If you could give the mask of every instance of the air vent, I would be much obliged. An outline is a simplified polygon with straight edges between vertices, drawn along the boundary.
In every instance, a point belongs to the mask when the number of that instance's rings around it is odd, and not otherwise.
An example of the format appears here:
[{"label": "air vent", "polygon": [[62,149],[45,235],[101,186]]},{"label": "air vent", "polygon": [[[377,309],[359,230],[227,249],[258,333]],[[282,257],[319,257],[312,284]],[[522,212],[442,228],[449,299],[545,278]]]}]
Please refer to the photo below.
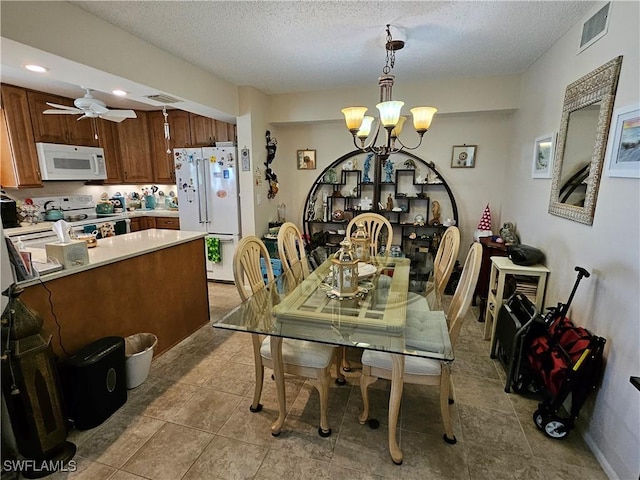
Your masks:
[{"label": "air vent", "polygon": [[583,24],[579,53],[583,51],[602,37],[607,33],[611,2],[609,2],[600,9]]},{"label": "air vent", "polygon": [[145,97],[149,99],[163,104],[169,104],[181,102],[182,100],[177,99],[168,95],[162,94],[158,94],[156,95],[150,95]]}]

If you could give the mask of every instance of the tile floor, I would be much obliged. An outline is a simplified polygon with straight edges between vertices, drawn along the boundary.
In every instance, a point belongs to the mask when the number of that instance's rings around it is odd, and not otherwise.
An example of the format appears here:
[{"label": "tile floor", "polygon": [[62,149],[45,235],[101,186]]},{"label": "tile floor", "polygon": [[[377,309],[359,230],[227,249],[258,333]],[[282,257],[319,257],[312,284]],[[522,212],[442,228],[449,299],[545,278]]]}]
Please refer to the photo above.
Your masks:
[{"label": "tile floor", "polygon": [[[270,436],[270,425],[277,416],[277,403],[273,382],[267,372],[262,400],[264,407],[260,414],[248,411],[253,391],[253,357],[249,335],[216,330],[207,325],[155,360],[149,377],[142,386],[130,391],[128,402],[101,426],[85,432],[73,431],[70,439],[78,445],[76,473],[55,473],[51,479],[121,480],[280,479],[527,479],[606,479],[605,474],[576,431],[563,441],[549,440],[533,426],[531,416],[537,401],[503,392],[503,368],[488,357],[488,342],[481,340],[482,328],[471,313],[463,327],[453,371],[458,402],[453,407],[457,445],[443,443],[437,388],[405,385],[401,408],[400,439],[405,458],[402,466],[393,465],[388,454],[386,418],[389,383],[381,379],[371,387],[372,417],[381,420],[377,431],[357,423],[361,404],[357,367],[349,374],[347,386],[333,385],[330,394],[330,421],[333,433],[329,438],[318,437],[318,399],[316,390],[302,378],[288,377],[286,383],[288,415],[280,437]],[[239,302],[234,285],[211,284],[209,288],[212,320],[218,319]]]}]

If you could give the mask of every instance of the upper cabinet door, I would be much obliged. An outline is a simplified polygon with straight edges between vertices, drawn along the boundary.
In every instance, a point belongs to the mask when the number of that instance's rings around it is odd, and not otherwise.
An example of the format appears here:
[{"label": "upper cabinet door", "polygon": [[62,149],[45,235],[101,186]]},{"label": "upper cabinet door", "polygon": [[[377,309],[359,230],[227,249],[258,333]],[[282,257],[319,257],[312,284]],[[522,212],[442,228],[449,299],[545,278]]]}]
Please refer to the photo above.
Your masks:
[{"label": "upper cabinet door", "polygon": [[99,119],[96,122],[98,134],[98,142],[100,147],[104,149],[105,162],[107,173],[107,178],[104,183],[123,183],[123,177],[120,158],[119,144],[116,123],[107,120]]},{"label": "upper cabinet door", "polygon": [[[150,147],[154,176],[154,181],[160,183],[174,183],[174,176],[173,158],[172,154],[167,152],[167,149],[171,150],[171,143],[167,143],[164,133],[164,116],[162,111],[152,111],[147,113],[149,133]],[[170,127],[170,134],[172,141],[174,133]]]},{"label": "upper cabinet door", "polygon": [[27,91],[35,142],[39,142],[69,144],[69,139],[67,133],[67,115],[63,114],[58,115],[54,114],[43,114],[45,110],[55,108],[46,104],[49,102],[69,106],[73,106],[73,102],[69,99],[39,92]]},{"label": "upper cabinet door", "polygon": [[215,119],[215,130],[216,134],[215,137],[215,141],[220,142],[225,142],[230,140],[228,137],[227,123]]},{"label": "upper cabinet door", "polygon": [[117,129],[120,146],[120,155],[124,178],[124,183],[144,183],[153,182],[153,172],[151,160],[151,152],[149,138],[149,132],[147,124],[147,116],[146,112],[136,111],[138,118],[132,119],[127,119],[117,124]]},{"label": "upper cabinet door", "polygon": [[189,113],[190,130],[192,143],[193,146],[211,146],[214,144],[215,130],[215,120],[211,118]]},{"label": "upper cabinet door", "polygon": [[0,133],[0,168],[1,182],[3,187],[21,188],[42,187],[42,183],[31,123],[29,104],[26,90],[8,85],[2,85],[1,90]]},{"label": "upper cabinet door", "polygon": [[89,146],[98,146],[98,141],[95,137],[97,129],[95,119],[87,118],[80,119],[81,114],[43,114],[46,109],[56,109],[46,104],[47,102],[74,107],[73,100],[66,98],[39,92],[29,91],[28,96],[35,142],[59,143],[63,144]]},{"label": "upper cabinet door", "polygon": [[190,147],[192,146],[192,136],[190,128],[190,118],[191,114],[188,112],[180,110],[172,110],[168,112],[168,119],[170,127],[171,148]]}]

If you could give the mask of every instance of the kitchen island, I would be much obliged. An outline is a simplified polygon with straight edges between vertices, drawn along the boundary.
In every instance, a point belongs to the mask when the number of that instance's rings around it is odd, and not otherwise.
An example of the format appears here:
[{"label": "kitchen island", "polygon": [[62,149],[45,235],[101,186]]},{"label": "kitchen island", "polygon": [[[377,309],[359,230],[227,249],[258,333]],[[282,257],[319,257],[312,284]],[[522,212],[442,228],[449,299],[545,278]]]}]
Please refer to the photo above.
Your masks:
[{"label": "kitchen island", "polygon": [[54,336],[52,343],[55,353],[63,358],[67,356],[60,345],[60,337],[65,351],[70,354],[96,339],[113,335],[125,337],[136,333],[149,332],[158,336],[157,354],[168,349],[209,321],[208,293],[204,253],[204,233],[196,232],[151,229],[98,240],[98,246],[89,250],[89,264],[42,275],[40,279],[19,282],[19,286],[25,289],[20,299],[27,305],[38,312],[44,319],[43,329]]}]

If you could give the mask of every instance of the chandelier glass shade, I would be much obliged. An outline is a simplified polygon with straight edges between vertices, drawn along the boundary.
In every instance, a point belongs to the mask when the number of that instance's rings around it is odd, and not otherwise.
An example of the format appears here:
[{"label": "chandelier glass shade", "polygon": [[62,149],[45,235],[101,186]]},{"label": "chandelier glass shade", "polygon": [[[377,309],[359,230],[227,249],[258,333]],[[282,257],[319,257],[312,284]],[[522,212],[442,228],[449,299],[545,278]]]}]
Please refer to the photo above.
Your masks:
[{"label": "chandelier glass shade", "polygon": [[[372,152],[378,155],[387,155],[405,150],[414,150],[420,146],[423,136],[429,129],[437,109],[433,107],[419,106],[410,109],[413,119],[413,125],[419,137],[419,143],[414,147],[407,147],[399,139],[406,117],[400,114],[405,102],[392,100],[392,89],[395,78],[390,72],[395,62],[395,51],[404,47],[404,41],[393,40],[389,29],[390,25],[386,25],[386,45],[387,57],[382,76],[379,77],[380,101],[376,106],[379,113],[377,124],[374,130],[374,117],[365,115],[369,108],[362,106],[344,107],[342,111],[348,129],[351,133],[356,147],[365,152]],[[376,145],[381,127],[386,131],[386,141],[381,145]],[[373,137],[366,143],[373,131]]]}]

